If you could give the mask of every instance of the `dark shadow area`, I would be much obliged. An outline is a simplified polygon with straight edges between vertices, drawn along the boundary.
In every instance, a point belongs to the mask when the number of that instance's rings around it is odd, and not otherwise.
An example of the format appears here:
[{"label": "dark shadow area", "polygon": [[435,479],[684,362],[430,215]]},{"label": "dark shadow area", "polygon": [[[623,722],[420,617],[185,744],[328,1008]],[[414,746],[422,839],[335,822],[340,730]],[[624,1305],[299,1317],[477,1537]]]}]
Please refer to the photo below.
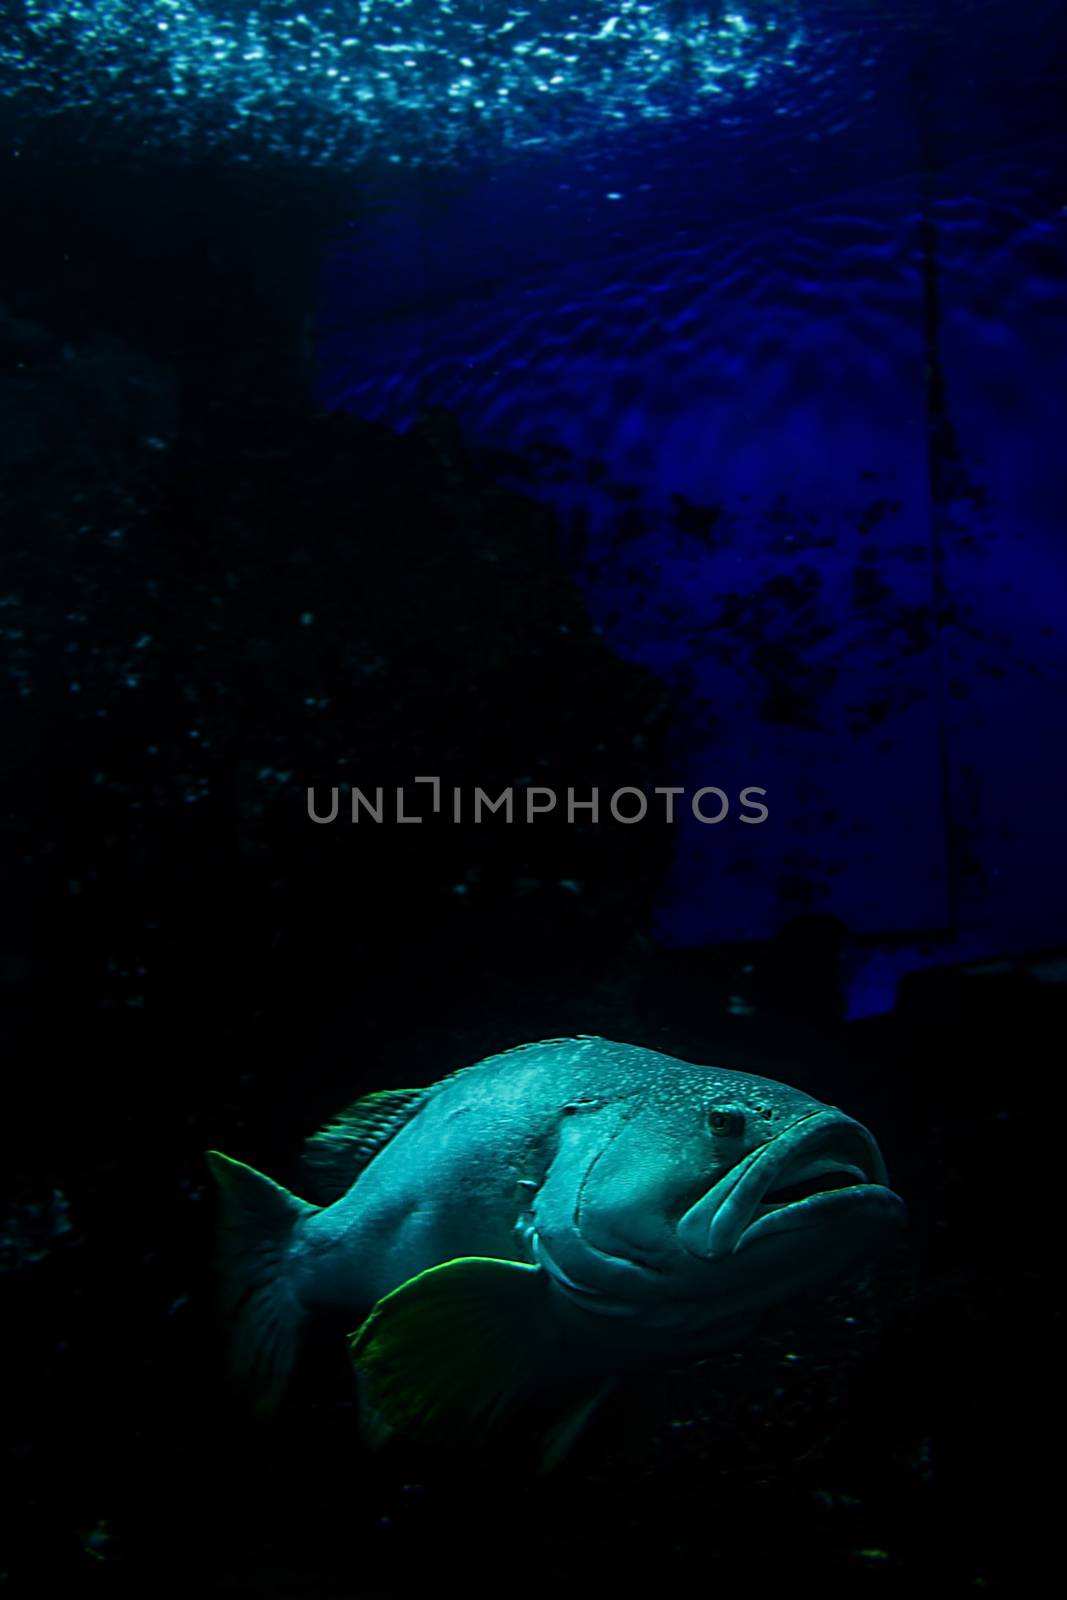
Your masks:
[{"label": "dark shadow area", "polygon": [[[673,953],[652,943],[649,910],[671,853],[667,826],[433,818],[416,825],[309,821],[305,791],[353,784],[369,794],[437,774],[448,788],[613,790],[664,782],[664,691],[658,679],[610,654],[564,568],[550,512],[498,484],[448,413],[426,413],[409,434],[319,412],[307,396],[303,308],[316,253],[337,218],[337,192],[199,173],[59,174],[23,167],[7,181],[0,331],[4,841],[0,946],[5,1076],[3,1274],[10,1528],[2,1567],[13,1592],[185,1592],[324,1596],[656,1587],[855,1596],[1026,1588],[1045,1565],[1053,1486],[1041,1463],[1055,1340],[1049,1279],[1059,1101],[1055,1072],[1067,987],[1054,955],[987,973],[926,974],[906,987],[895,1015],[848,1026],[841,1019],[841,928],[832,918],[798,917],[776,941]],[[591,1032],[793,1082],[870,1123],[913,1218],[906,1242],[855,1284],[775,1313],[748,1346],[618,1397],[557,1477],[535,1478],[521,1448],[492,1463],[394,1449],[375,1459],[360,1445],[341,1325],[317,1328],[284,1411],[269,1429],[242,1416],[225,1392],[209,1275],[215,1207],[201,1153],[217,1146],[289,1182],[301,1140],[360,1091],[424,1082],[518,1041]]]}]

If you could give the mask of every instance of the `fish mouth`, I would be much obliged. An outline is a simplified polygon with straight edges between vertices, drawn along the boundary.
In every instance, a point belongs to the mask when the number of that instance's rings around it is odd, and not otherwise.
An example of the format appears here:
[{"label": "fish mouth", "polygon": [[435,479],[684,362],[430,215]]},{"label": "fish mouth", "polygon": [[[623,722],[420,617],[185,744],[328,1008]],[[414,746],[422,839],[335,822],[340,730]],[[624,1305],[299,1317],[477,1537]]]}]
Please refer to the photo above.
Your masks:
[{"label": "fish mouth", "polygon": [[706,1260],[724,1257],[776,1234],[814,1228],[836,1214],[867,1212],[872,1223],[903,1220],[903,1204],[889,1187],[884,1161],[872,1135],[859,1123],[834,1110],[812,1114],[744,1158],[685,1213],[678,1224],[678,1240],[689,1253]]}]

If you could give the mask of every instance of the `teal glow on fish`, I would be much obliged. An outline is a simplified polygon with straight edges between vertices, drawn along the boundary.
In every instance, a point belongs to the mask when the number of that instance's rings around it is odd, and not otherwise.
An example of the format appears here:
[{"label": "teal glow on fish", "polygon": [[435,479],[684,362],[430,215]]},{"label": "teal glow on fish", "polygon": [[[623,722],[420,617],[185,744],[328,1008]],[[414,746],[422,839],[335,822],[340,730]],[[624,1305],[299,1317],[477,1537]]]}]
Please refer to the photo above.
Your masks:
[{"label": "teal glow on fish", "polygon": [[321,1308],[353,1312],[350,1351],[361,1382],[368,1433],[384,1438],[394,1431],[441,1439],[478,1437],[529,1397],[567,1390],[569,1412],[542,1442],[544,1464],[559,1458],[602,1394],[629,1371],[697,1356],[741,1339],[764,1308],[843,1275],[894,1233],[905,1216],[873,1137],[858,1121],[796,1089],[759,1076],[684,1062],[658,1052],[591,1036],[528,1044],[477,1063],[427,1088],[379,1092],[356,1102],[306,1147],[307,1185],[318,1205],[297,1198],[256,1171],[214,1151],[207,1157],[221,1189],[223,1303],[233,1323],[233,1373],[267,1410],[277,1404],[295,1362],[302,1323]]}]

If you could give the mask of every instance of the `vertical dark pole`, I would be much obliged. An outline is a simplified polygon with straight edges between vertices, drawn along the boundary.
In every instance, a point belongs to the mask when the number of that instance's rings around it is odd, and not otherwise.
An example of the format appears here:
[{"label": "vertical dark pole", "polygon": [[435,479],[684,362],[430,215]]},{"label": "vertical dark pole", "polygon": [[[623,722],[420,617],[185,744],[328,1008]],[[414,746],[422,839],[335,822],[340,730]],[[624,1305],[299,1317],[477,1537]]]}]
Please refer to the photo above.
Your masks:
[{"label": "vertical dark pole", "polygon": [[938,753],[945,856],[944,863],[949,927],[958,927],[959,887],[957,848],[953,819],[950,742],[947,721],[947,674],[945,631],[953,615],[946,577],[945,542],[951,527],[951,507],[960,464],[959,444],[949,414],[944,370],[941,355],[941,282],[936,204],[937,151],[931,104],[932,66],[928,52],[912,71],[912,98],[920,160],[919,250],[931,513],[930,530],[931,564],[931,622],[938,660]]}]

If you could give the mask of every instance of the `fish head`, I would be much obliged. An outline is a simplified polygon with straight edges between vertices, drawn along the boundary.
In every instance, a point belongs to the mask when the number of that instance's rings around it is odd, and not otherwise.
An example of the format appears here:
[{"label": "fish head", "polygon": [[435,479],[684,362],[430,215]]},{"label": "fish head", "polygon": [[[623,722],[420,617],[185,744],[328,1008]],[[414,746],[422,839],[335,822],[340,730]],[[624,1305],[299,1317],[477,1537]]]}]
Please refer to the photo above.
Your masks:
[{"label": "fish head", "polygon": [[884,1160],[872,1133],[845,1113],[788,1086],[749,1074],[698,1068],[674,1082],[651,1083],[645,1093],[590,1119],[582,1136],[561,1139],[560,1156],[533,1207],[530,1248],[570,1303],[590,1313],[632,1318],[646,1328],[671,1328],[705,1341],[715,1328],[841,1275],[891,1237],[904,1219],[904,1204],[889,1186]]}]

